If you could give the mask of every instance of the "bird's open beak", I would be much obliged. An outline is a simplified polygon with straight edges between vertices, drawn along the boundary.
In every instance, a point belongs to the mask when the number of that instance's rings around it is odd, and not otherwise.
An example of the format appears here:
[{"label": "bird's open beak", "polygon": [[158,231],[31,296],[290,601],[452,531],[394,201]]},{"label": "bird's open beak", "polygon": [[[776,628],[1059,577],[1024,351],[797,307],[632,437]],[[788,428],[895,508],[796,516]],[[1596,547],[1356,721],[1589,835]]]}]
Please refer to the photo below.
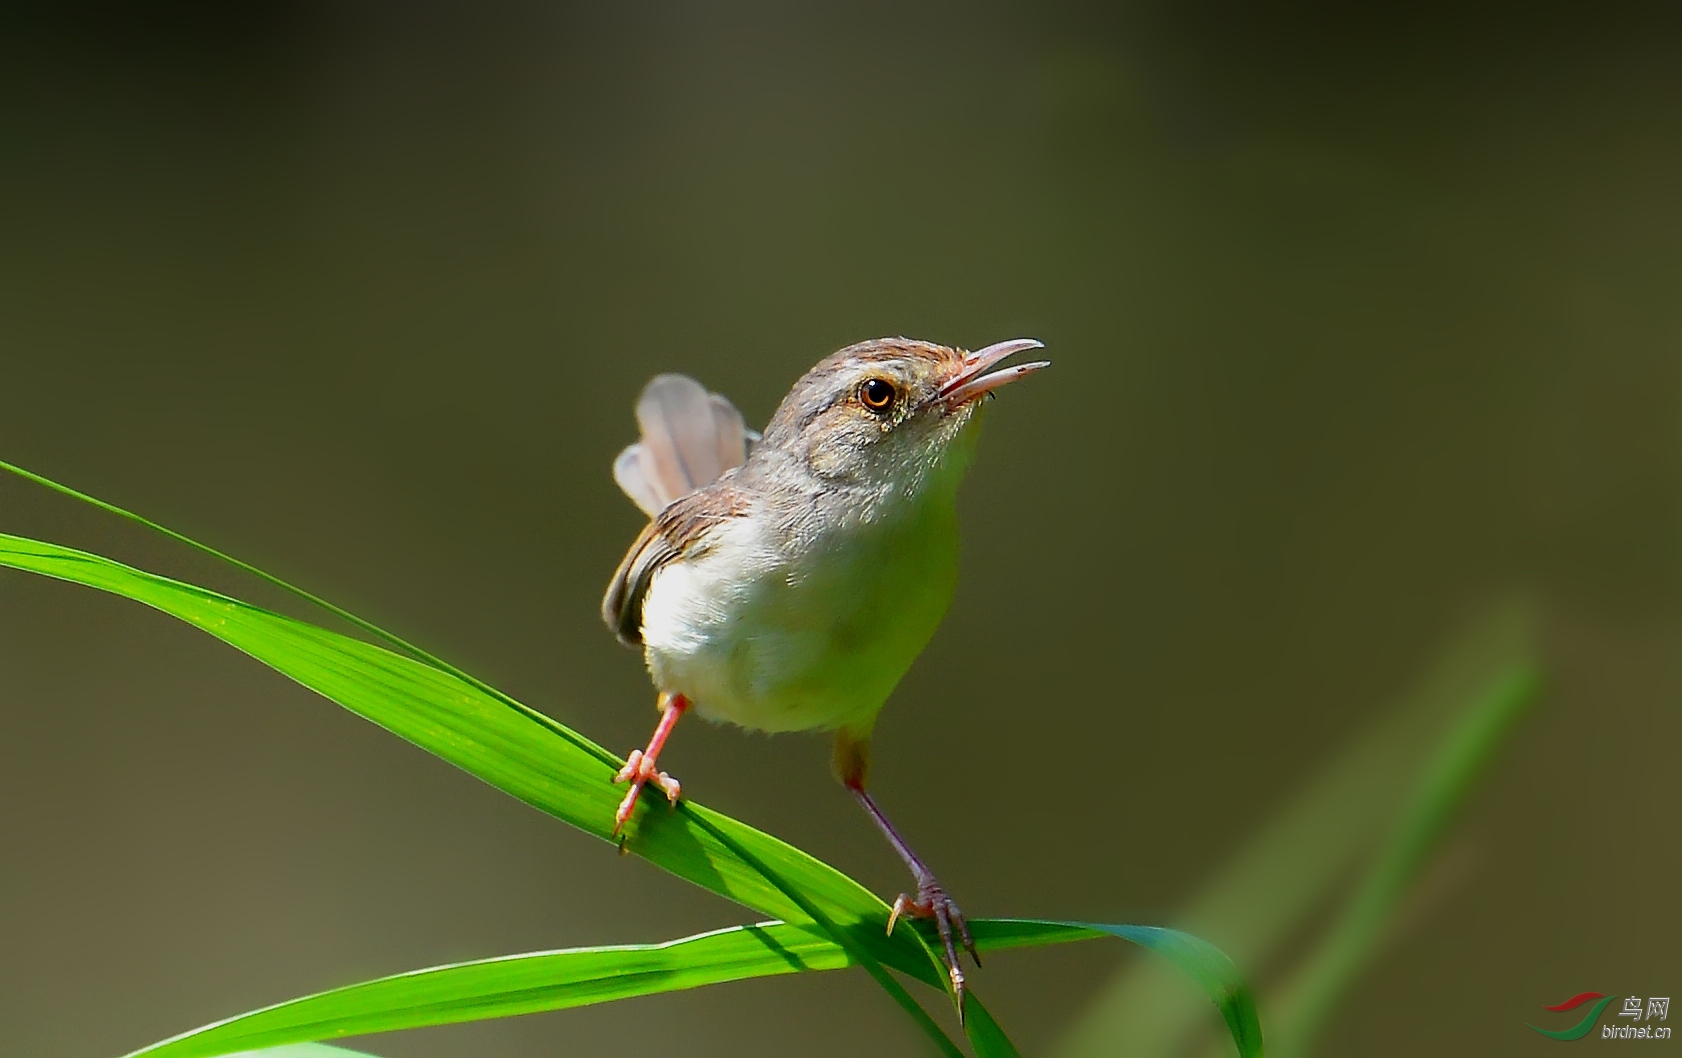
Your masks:
[{"label": "bird's open beak", "polygon": [[951,408],[957,408],[994,390],[1049,365],[1049,361],[1038,361],[1021,364],[988,373],[988,369],[1015,353],[1044,347],[1041,341],[1023,338],[998,343],[967,355],[957,373],[940,388],[939,395]]}]

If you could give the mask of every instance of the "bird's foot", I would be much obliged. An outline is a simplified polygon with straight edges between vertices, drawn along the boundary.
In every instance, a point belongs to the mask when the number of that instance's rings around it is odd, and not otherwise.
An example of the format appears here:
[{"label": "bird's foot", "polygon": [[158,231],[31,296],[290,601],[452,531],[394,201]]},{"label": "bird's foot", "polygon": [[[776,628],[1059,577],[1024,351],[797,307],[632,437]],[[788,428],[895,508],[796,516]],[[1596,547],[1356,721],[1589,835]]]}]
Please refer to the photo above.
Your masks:
[{"label": "bird's foot", "polygon": [[954,993],[962,1017],[965,978],[959,962],[957,946],[960,942],[979,968],[981,961],[963,913],[939,883],[931,876],[920,881],[915,898],[903,893],[895,900],[887,929],[890,935],[901,917],[933,918],[943,947],[943,954]]},{"label": "bird's foot", "polygon": [[631,787],[616,811],[614,832],[616,836],[631,816],[643,787],[651,783],[664,792],[670,804],[675,806],[681,797],[681,783],[667,773],[656,768],[656,758],[642,750],[633,750],[629,756],[626,764],[615,777],[614,783],[631,782]]},{"label": "bird's foot", "polygon": [[[681,786],[678,781],[656,767],[656,760],[676,723],[687,710],[690,703],[683,695],[661,693],[658,704],[662,716],[646,749],[632,751],[625,765],[615,776],[614,783],[631,782],[631,787],[616,811],[613,835],[619,835],[634,810],[642,788],[651,782],[664,791],[670,804],[675,807],[681,796]],[[620,851],[624,852],[624,842],[620,841]]]}]

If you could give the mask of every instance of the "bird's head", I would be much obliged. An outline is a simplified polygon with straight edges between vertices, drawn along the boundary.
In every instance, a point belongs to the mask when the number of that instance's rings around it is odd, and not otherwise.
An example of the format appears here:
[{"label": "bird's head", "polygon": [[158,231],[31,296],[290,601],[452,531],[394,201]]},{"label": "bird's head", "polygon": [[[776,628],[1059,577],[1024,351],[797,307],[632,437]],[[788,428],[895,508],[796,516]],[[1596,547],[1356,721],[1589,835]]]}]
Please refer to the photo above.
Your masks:
[{"label": "bird's head", "polygon": [[798,460],[816,477],[838,485],[914,494],[940,479],[957,479],[968,460],[979,408],[996,389],[1048,365],[1043,361],[993,369],[1014,353],[1043,347],[1039,340],[1019,339],[998,343],[973,353],[903,337],[868,341],[842,349],[817,364],[796,383],[769,423],[759,450]]}]

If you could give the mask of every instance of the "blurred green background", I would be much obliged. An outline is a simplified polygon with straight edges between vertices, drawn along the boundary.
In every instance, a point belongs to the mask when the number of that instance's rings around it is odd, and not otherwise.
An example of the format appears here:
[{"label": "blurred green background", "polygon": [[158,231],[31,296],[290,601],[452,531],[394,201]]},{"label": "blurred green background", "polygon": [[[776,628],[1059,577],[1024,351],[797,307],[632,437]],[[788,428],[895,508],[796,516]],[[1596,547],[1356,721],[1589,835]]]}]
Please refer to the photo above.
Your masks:
[{"label": "blurred green background", "polygon": [[[1449,5],[1354,13],[1326,3],[1075,6],[289,5],[151,9],[10,7],[0,18],[0,455],[224,548],[393,628],[612,748],[641,744],[654,714],[647,677],[596,616],[602,586],[642,520],[608,476],[642,381],[660,370],[691,372],[761,423],[802,370],[841,344],[896,333],[973,347],[1021,334],[1042,338],[1056,367],[999,400],[964,497],[965,571],[951,616],[882,716],[873,783],[880,797],[971,914],[1167,922],[1306,781],[1408,694],[1473,613],[1515,592],[1530,600],[1547,690],[1469,804],[1428,907],[1405,917],[1325,1029],[1322,1053],[1543,1053],[1556,1045],[1522,1026],[1576,991],[1677,992],[1682,624],[1682,33],[1639,7],[1501,12]],[[201,1023],[309,991],[437,962],[585,943],[652,941],[744,920],[746,914],[513,802],[182,625],[128,603],[15,573],[0,573],[0,1054],[115,1055]],[[576,1011],[383,1037],[365,1045],[394,1058],[600,1054],[622,1042],[681,1055],[920,1053],[922,1043],[861,972],[751,982]],[[892,896],[902,870],[828,772],[828,740],[692,726],[666,760],[693,797],[789,839]],[[1048,1053],[1132,954],[1093,944],[994,957],[974,983],[1028,1053]],[[282,606],[245,580],[41,490],[0,480],[0,529],[58,540]]]}]

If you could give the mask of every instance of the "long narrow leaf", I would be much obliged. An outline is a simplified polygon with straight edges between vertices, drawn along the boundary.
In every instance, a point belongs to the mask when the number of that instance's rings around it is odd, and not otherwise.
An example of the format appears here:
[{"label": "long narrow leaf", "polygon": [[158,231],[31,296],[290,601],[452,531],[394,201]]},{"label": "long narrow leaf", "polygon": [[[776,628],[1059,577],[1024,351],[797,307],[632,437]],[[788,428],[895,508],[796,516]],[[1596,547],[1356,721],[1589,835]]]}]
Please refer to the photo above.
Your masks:
[{"label": "long narrow leaf", "polygon": [[971,991],[967,996],[964,1029],[977,1058],[1020,1058],[1020,1053],[976,995]]},{"label": "long narrow leaf", "polygon": [[[1291,937],[1299,935],[1320,909],[1334,905],[1338,886],[1357,876],[1392,829],[1411,789],[1454,727],[1495,689],[1536,668],[1529,608],[1522,599],[1500,599],[1451,632],[1411,690],[1298,788],[1209,881],[1177,920],[1190,931],[1220,939],[1223,949],[1242,965],[1253,967],[1275,962]],[[1190,1036],[1200,1031],[1201,1015],[1174,978],[1147,961],[1127,966],[1075,1024],[1056,1052],[1064,1058],[1090,1058],[1125,1052],[1147,1058],[1193,1053]],[[1274,1001],[1265,993],[1261,999],[1269,1010],[1269,1045],[1275,1053],[1292,1042]],[[1197,1047],[1196,1053],[1216,1053],[1217,1047]]]},{"label": "long narrow leaf", "polygon": [[257,1050],[239,1052],[227,1056],[227,1058],[378,1058],[376,1056],[360,1051],[317,1043],[301,1043]]},{"label": "long narrow leaf", "polygon": [[[803,892],[688,803],[680,803],[677,808],[750,866],[794,903],[856,962],[861,965],[941,1052],[949,1058],[963,1058],[961,1051],[947,1034],[884,966],[860,944],[851,931],[841,928]],[[920,947],[929,966],[939,966],[931,945],[922,935],[913,933],[912,937]]]},{"label": "long narrow leaf", "polygon": [[1162,927],[1094,924],[1089,927],[1129,940],[1152,951],[1192,978],[1217,1007],[1227,1025],[1238,1054],[1244,1058],[1262,1055],[1263,1045],[1260,1024],[1253,996],[1233,962],[1214,945],[1188,933]]},{"label": "long narrow leaf", "polygon": [[1285,1055],[1308,1055],[1335,1005],[1377,951],[1404,899],[1487,768],[1534,700],[1541,681],[1535,669],[1522,668],[1508,674],[1485,693],[1447,735],[1419,782],[1409,805],[1381,853],[1324,940],[1292,981],[1283,988],[1284,998],[1276,1006]]},{"label": "long narrow leaf", "polygon": [[984,949],[1034,945],[1105,936],[1119,937],[1145,948],[1191,979],[1220,1012],[1240,1058],[1259,1058],[1264,1052],[1262,1033],[1254,997],[1235,964],[1218,947],[1189,933],[1163,927],[1135,925],[1013,919],[996,919],[971,922],[979,946]]},{"label": "long narrow leaf", "polygon": [[198,1058],[290,1044],[561,1009],[760,976],[840,968],[851,962],[839,946],[815,930],[779,923],[729,928],[662,944],[594,947],[516,955],[419,970],[340,988],[228,1019],[136,1051],[128,1058]]},{"label": "long narrow leaf", "polygon": [[[208,1025],[132,1053],[128,1058],[198,1058],[383,1032],[550,1011],[770,975],[842,968],[856,963],[841,946],[810,926],[768,922],[710,932],[661,944],[593,947],[521,954],[407,972],[292,1000]],[[1229,961],[1206,943],[1175,931],[1150,927],[1029,920],[987,919],[970,923],[979,948],[985,952],[1116,935],[1147,947],[1187,973],[1221,1007],[1243,1056],[1260,1054],[1253,1006]],[[971,993],[965,1027],[979,1058],[1011,1058],[1018,1052],[981,1002]]]}]

